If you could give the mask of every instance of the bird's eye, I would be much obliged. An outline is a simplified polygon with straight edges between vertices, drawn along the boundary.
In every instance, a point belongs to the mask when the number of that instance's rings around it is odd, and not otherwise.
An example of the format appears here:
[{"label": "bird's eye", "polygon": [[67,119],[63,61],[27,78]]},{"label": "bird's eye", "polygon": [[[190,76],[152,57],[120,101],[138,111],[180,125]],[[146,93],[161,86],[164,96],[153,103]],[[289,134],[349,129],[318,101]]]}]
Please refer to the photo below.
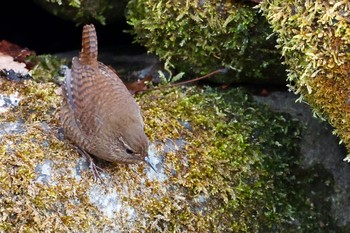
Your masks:
[{"label": "bird's eye", "polygon": [[126,151],[127,154],[133,154],[133,151],[132,150],[127,148]]}]

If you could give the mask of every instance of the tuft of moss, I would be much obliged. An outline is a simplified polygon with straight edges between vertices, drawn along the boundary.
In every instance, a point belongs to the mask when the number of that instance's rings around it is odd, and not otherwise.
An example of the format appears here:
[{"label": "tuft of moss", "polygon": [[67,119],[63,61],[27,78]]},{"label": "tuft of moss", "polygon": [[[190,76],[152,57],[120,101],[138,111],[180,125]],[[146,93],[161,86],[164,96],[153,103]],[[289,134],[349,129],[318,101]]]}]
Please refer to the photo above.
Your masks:
[{"label": "tuft of moss", "polygon": [[285,82],[285,73],[278,54],[275,48],[275,40],[274,36],[267,38],[271,33],[268,23],[252,6],[244,2],[211,0],[207,1],[182,1],[131,0],[128,4],[126,13],[129,24],[133,26],[131,32],[135,37],[135,41],[145,46],[149,52],[154,53],[162,59],[171,63],[179,70],[200,74],[204,74],[223,67],[231,68],[228,75],[215,79],[227,82],[245,81],[252,82],[262,82],[267,80],[277,83]]},{"label": "tuft of moss", "polygon": [[124,17],[124,10],[128,0],[62,0],[35,0],[33,1],[42,7],[49,12],[55,15],[75,22],[81,24],[95,22],[105,25],[108,22],[112,22],[119,19]]},{"label": "tuft of moss", "polygon": [[61,73],[62,65],[67,63],[66,59],[61,59],[56,56],[52,55],[39,55],[31,58],[31,60],[37,64],[38,65],[34,66],[30,73],[34,80],[38,82],[55,82],[59,84],[63,82],[65,74],[59,74]]},{"label": "tuft of moss", "polygon": [[[309,1],[283,1],[275,0],[273,1],[263,1],[260,6],[264,14],[278,37],[277,42],[282,54],[285,58],[285,62],[288,67],[288,79],[290,82],[290,89],[296,93],[301,95],[300,99],[303,99],[310,104],[315,114],[327,119],[330,124],[335,128],[335,132],[350,151],[350,107],[349,103],[350,91],[350,57],[349,53],[350,45],[350,29],[348,9],[350,8],[350,3],[347,1],[327,1],[323,0]],[[350,155],[346,158],[350,161]]]}]

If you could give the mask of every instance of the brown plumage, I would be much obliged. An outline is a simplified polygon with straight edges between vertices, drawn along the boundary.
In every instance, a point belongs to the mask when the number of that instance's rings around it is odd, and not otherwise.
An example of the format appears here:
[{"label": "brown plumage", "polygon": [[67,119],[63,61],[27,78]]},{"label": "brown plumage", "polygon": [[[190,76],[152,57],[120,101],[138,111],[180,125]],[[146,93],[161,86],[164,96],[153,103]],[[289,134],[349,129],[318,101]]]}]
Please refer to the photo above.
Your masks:
[{"label": "brown plumage", "polygon": [[67,73],[65,85],[63,85],[63,89],[64,99],[61,111],[61,117],[65,136],[69,138],[79,148],[81,153],[88,157],[96,172],[96,168],[91,159],[90,155],[112,162],[131,163],[142,161],[148,162],[147,159],[148,140],[144,132],[144,125],[141,114],[140,108],[123,83],[117,75],[112,70],[102,63],[97,60],[98,53],[97,40],[95,29],[93,25],[85,25],[83,29],[82,40],[82,49],[79,57],[73,57],[71,71]]}]

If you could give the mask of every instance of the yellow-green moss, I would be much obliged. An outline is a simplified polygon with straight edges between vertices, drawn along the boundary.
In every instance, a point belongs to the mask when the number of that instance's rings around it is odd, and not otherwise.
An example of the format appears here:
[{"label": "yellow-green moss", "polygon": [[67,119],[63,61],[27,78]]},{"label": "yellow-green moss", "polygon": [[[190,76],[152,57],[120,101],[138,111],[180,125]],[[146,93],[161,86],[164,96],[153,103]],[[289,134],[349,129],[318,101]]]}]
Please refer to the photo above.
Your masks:
[{"label": "yellow-green moss", "polygon": [[[346,1],[328,1],[324,0],[308,1],[285,1],[276,0],[272,1],[263,1],[261,7],[266,17],[271,24],[278,37],[277,41],[287,64],[289,73],[288,78],[291,83],[291,89],[298,94],[309,103],[315,112],[328,120],[331,125],[335,127],[335,131],[350,151],[350,108],[349,104],[350,90],[350,81],[349,76],[350,72],[350,33],[349,14],[350,2]],[[350,159],[349,155],[346,159]]]},{"label": "yellow-green moss", "polygon": [[[209,89],[203,90],[187,89],[175,89],[167,93],[161,92],[155,92],[145,95],[140,98],[144,111],[147,132],[158,132],[155,139],[164,140],[169,137],[176,138],[180,136],[188,142],[186,150],[168,156],[172,167],[176,167],[176,174],[171,177],[171,183],[176,187],[174,192],[166,198],[160,201],[155,198],[152,205],[148,207],[154,219],[162,231],[182,231],[190,229],[195,232],[261,232],[274,229],[289,230],[299,228],[288,223],[294,218],[298,218],[306,226],[315,229],[314,220],[307,220],[299,207],[315,218],[316,214],[307,208],[307,201],[297,194],[289,195],[291,186],[295,178],[291,173],[290,167],[297,152],[296,142],[298,139],[299,131],[287,116],[278,114],[273,116],[268,109],[254,104],[244,92],[237,90],[221,93]],[[178,120],[190,122],[193,128],[192,132],[179,125]],[[204,205],[193,200],[197,198],[207,199]],[[293,206],[296,199],[300,206]],[[156,122],[153,116],[158,116]],[[158,219],[161,214],[162,220]],[[182,198],[188,201],[181,201]]]},{"label": "yellow-green moss", "polygon": [[[25,231],[42,231],[50,228],[54,232],[76,231],[80,232],[116,229],[133,232],[267,232],[275,230],[283,232],[290,232],[308,229],[319,230],[317,220],[327,221],[327,215],[319,216],[305,196],[304,190],[294,185],[303,183],[291,170],[297,160],[300,131],[298,125],[287,115],[273,113],[266,107],[258,105],[252,101],[248,94],[239,89],[222,92],[211,88],[174,88],[162,91],[149,92],[137,97],[143,111],[147,135],[157,146],[159,154],[165,158],[164,171],[168,178],[164,182],[148,179],[144,164],[133,165],[111,164],[106,163],[103,167],[111,177],[105,178],[106,186],[100,186],[93,182],[91,171],[83,172],[81,181],[76,180],[72,173],[80,156],[69,143],[58,139],[59,122],[57,118],[61,97],[56,95],[58,86],[52,83],[42,83],[29,80],[22,83],[15,83],[0,78],[0,90],[4,93],[20,92],[20,105],[0,116],[1,122],[13,122],[23,119],[26,132],[19,134],[10,134],[0,138],[0,209],[0,231],[12,232]],[[100,188],[105,193],[117,192],[122,203],[134,209],[137,214],[133,221],[125,221],[123,215],[109,220],[91,201],[89,195],[91,188]],[[38,176],[34,168],[46,160],[52,161],[52,176],[49,184],[34,181]],[[185,147],[176,151],[163,153],[162,142],[169,140],[183,139],[186,143]],[[183,126],[184,121],[190,124],[191,130]],[[49,127],[44,127],[43,122],[47,123]]]},{"label": "yellow-green moss", "polygon": [[127,17],[129,24],[133,26],[132,33],[135,37],[135,41],[145,46],[149,52],[154,53],[162,59],[171,63],[179,70],[188,73],[204,74],[223,67],[229,67],[228,75],[219,75],[214,79],[229,82],[245,81],[252,82],[262,82],[268,80],[272,82],[280,83],[285,81],[285,74],[284,69],[280,62],[280,58],[275,48],[274,37],[266,38],[272,33],[266,21],[248,1],[220,1],[216,0],[200,1],[173,0],[169,1],[145,0],[130,0],[127,7]]},{"label": "yellow-green moss", "polygon": [[[58,186],[48,186],[34,181],[37,176],[34,168],[45,159],[55,160],[55,166],[68,167],[68,165],[73,166],[75,160],[73,155],[74,151],[67,145],[56,137],[58,121],[55,115],[61,100],[55,93],[57,86],[52,83],[37,83],[30,80],[22,83],[15,83],[0,78],[0,90],[4,93],[19,92],[21,100],[19,106],[7,112],[1,116],[1,122],[7,122],[24,121],[25,133],[11,134],[3,136],[0,140],[1,145],[0,156],[0,165],[1,169],[0,178],[1,187],[0,192],[1,219],[0,226],[0,231],[13,232],[46,231],[50,229],[54,231],[65,231],[72,229],[83,231],[90,225],[87,221],[95,221],[89,213],[93,208],[83,195],[86,191],[86,186],[80,185],[72,179],[56,177],[52,179],[61,181]],[[72,200],[79,197],[79,204],[72,205],[68,200]],[[44,121],[51,127],[48,131],[42,125]],[[65,214],[59,210],[68,209],[70,213]]]}]

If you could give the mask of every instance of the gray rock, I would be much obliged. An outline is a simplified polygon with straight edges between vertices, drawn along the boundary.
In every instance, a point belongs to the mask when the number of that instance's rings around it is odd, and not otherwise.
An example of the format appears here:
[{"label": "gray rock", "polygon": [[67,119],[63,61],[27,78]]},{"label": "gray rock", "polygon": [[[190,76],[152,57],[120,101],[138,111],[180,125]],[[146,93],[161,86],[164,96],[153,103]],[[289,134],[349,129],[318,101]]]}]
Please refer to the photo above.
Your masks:
[{"label": "gray rock", "polygon": [[331,214],[334,218],[336,225],[340,227],[347,227],[350,223],[350,164],[344,161],[347,152],[344,146],[339,144],[339,139],[332,133],[333,129],[328,123],[318,118],[314,117],[310,107],[304,103],[297,102],[297,96],[292,93],[284,92],[272,92],[268,97],[254,96],[256,101],[267,104],[276,112],[285,112],[290,114],[304,125],[301,143],[301,151],[302,161],[300,165],[302,169],[310,171],[312,170],[316,172],[315,176],[319,183],[314,185],[310,192],[311,197],[315,199],[318,205],[325,205],[326,201],[330,203],[330,210]]},{"label": "gray rock", "polygon": [[16,93],[9,96],[4,95],[0,94],[0,113],[6,112],[10,107],[14,107],[18,106],[20,99],[18,97],[17,93]]},{"label": "gray rock", "polygon": [[49,184],[51,180],[53,171],[52,167],[53,165],[53,161],[49,160],[45,159],[42,164],[38,164],[35,169],[36,174],[37,172],[37,177],[35,180],[36,182],[40,182],[45,184]]},{"label": "gray rock", "polygon": [[4,122],[0,123],[0,140],[4,135],[8,135],[24,133],[26,131],[25,126],[23,122]]}]

